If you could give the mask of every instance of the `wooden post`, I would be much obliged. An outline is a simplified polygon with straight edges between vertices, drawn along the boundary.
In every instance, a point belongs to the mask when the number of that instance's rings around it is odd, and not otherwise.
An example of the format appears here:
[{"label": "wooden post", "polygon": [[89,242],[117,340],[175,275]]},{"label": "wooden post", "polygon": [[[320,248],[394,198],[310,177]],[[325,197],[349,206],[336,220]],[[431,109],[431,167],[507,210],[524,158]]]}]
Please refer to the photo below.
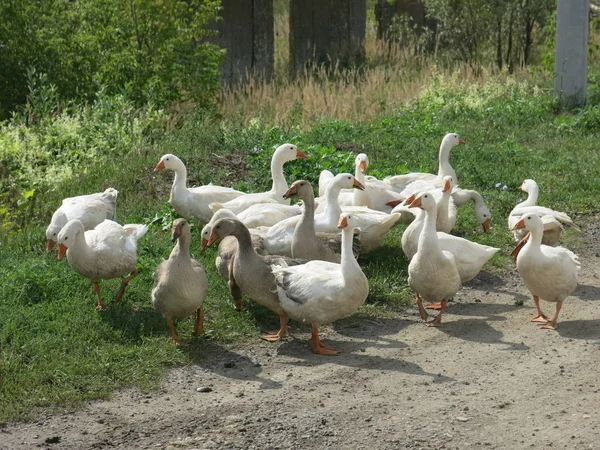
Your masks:
[{"label": "wooden post", "polygon": [[247,81],[249,76],[256,74],[261,76],[268,81],[272,78],[274,63],[274,35],[273,12],[273,0],[222,0],[221,20],[214,25],[219,34],[210,40],[226,50],[221,69],[221,82],[226,85],[234,85],[238,83]]},{"label": "wooden post", "polygon": [[366,0],[290,0],[290,73],[294,76],[300,74],[309,63],[326,64],[331,67],[337,66],[344,67],[361,62],[364,58],[364,42],[366,30]]},{"label": "wooden post", "polygon": [[586,97],[587,61],[589,5],[589,0],[558,0],[557,25],[556,34],[555,72],[554,85],[555,95],[560,97],[562,104],[569,109],[584,106]]}]

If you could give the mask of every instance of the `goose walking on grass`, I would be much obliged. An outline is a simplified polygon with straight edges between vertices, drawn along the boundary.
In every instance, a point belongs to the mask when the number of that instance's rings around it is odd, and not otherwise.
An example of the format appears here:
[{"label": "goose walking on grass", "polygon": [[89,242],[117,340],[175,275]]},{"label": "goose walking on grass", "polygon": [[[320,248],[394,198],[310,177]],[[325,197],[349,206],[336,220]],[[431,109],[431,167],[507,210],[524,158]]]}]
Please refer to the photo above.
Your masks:
[{"label": "goose walking on grass", "polygon": [[174,155],[170,154],[164,154],[154,169],[155,172],[166,169],[174,171],[175,174],[170,194],[169,202],[178,214],[189,220],[193,219],[197,219],[205,223],[209,221],[213,213],[209,206],[212,202],[226,202],[234,199],[244,194],[244,193],[227,187],[217,186],[211,184],[203,186],[190,188],[187,187],[187,170],[181,159]]},{"label": "goose walking on grass", "polygon": [[92,281],[97,297],[97,310],[105,308],[100,292],[99,281],[103,279],[110,279],[117,278],[129,273],[130,275],[123,279],[119,290],[114,299],[115,303],[121,299],[129,282],[137,275],[137,241],[147,233],[148,229],[147,225],[136,224],[120,225],[113,221],[105,220],[92,230],[85,231],[82,222],[77,219],[71,219],[63,228],[57,237],[59,246],[58,259],[62,260],[65,254],[69,263],[74,270]]},{"label": "goose walking on grass", "polygon": [[47,251],[51,251],[57,241],[59,233],[69,220],[78,219],[82,224],[85,230],[90,230],[105,220],[116,220],[116,203],[118,194],[117,190],[111,187],[100,193],[90,194],[67,198],[63,200],[61,205],[54,213],[52,217],[51,222],[46,231],[47,247]]},{"label": "goose walking on grass", "polygon": [[156,268],[154,284],[151,295],[153,307],[160,312],[167,321],[173,340],[176,344],[182,344],[175,331],[174,318],[184,318],[196,313],[196,320],[194,330],[196,335],[202,334],[203,330],[204,313],[202,309],[203,302],[207,295],[208,287],[208,279],[203,267],[194,259],[190,257],[190,245],[191,235],[189,222],[182,218],[173,221],[172,234],[172,242],[177,241],[168,259],[160,263]]},{"label": "goose walking on grass", "polygon": [[[558,326],[558,318],[564,299],[570,295],[576,288],[580,266],[577,255],[563,247],[553,247],[542,244],[544,230],[542,218],[535,214],[526,214],[517,221],[512,230],[524,230],[530,232],[530,237],[516,257],[517,268],[527,288],[530,292],[536,305],[537,315],[530,321],[544,324],[541,328],[555,330]],[[555,316],[550,320],[543,313],[539,304],[539,299],[556,303]]]},{"label": "goose walking on grass", "polygon": [[245,294],[254,301],[266,307],[277,314],[280,320],[280,328],[277,333],[261,336],[268,341],[276,341],[288,335],[288,317],[281,305],[277,294],[274,277],[271,268],[271,264],[282,263],[292,265],[306,262],[275,255],[262,256],[257,253],[253,247],[250,233],[247,227],[237,219],[223,218],[215,222],[212,228],[210,239],[207,245],[210,246],[218,240],[227,236],[234,236],[238,242],[237,249],[231,264],[231,270],[232,278],[229,285],[231,293],[236,303],[241,306],[242,294]]},{"label": "goose walking on grass", "polygon": [[[421,207],[425,214],[425,222],[419,237],[417,253],[411,259],[408,269],[409,276],[408,281],[411,288],[416,295],[416,300],[421,318],[429,326],[441,326],[441,318],[448,302],[457,292],[461,284],[461,280],[454,255],[450,252],[441,249],[436,230],[436,204],[434,196],[429,192],[421,193],[410,205],[411,208]],[[423,305],[423,300],[433,303],[440,302],[440,313],[431,321],[427,323],[428,315]]]},{"label": "goose walking on grass", "polygon": [[355,221],[352,213],[342,213],[339,219],[338,227],[342,229],[342,251],[340,264],[320,260],[310,261],[305,264],[288,267],[284,264],[272,264],[273,273],[275,277],[278,297],[282,308],[292,319],[308,323],[311,327],[312,335],[311,340],[313,353],[328,355],[339,354],[334,348],[324,345],[319,339],[318,328],[323,325],[353,314],[364,302],[369,292],[368,280],[362,271],[353,254],[352,249],[353,228],[359,224]]}]

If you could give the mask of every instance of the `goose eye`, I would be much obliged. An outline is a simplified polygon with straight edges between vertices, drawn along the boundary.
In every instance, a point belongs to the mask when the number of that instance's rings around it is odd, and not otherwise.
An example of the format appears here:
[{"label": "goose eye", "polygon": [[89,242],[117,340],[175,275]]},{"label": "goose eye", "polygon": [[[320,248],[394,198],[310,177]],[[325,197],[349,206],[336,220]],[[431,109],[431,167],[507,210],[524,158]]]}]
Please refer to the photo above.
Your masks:
[{"label": "goose eye", "polygon": [[348,177],[349,181],[351,178],[352,177]]},{"label": "goose eye", "polygon": [[68,238],[68,236],[64,238],[66,239],[65,240],[69,239]]},{"label": "goose eye", "polygon": [[487,214],[484,214],[483,217],[487,217]]},{"label": "goose eye", "polygon": [[169,161],[169,158],[166,158],[166,161]]}]

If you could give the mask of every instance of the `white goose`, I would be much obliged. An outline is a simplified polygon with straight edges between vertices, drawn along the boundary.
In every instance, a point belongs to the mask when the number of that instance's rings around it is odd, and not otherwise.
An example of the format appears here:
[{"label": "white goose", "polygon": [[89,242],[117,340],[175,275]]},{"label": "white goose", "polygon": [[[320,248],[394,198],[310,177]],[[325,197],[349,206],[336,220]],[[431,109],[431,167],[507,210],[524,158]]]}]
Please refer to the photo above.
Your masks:
[{"label": "white goose", "polygon": [[288,316],[295,320],[308,323],[311,327],[312,335],[311,340],[313,353],[325,355],[338,355],[337,351],[333,348],[322,344],[318,334],[318,327],[353,314],[364,302],[368,295],[369,289],[368,281],[353,255],[352,248],[353,228],[359,225],[355,220],[352,213],[342,213],[339,219],[338,227],[342,229],[342,252],[340,264],[324,261],[311,261],[305,264],[289,267],[279,264],[272,264],[272,268],[277,288],[277,292],[281,306]]},{"label": "white goose", "polygon": [[271,163],[272,181],[272,188],[270,191],[259,193],[246,194],[222,205],[236,214],[240,213],[254,204],[265,203],[279,203],[289,205],[291,201],[283,199],[283,194],[287,191],[288,187],[283,170],[283,166],[286,162],[294,160],[298,158],[305,158],[306,156],[299,148],[291,144],[283,144],[276,149],[273,155]]},{"label": "white goose", "polygon": [[110,220],[103,221],[92,230],[85,231],[82,223],[77,219],[71,219],[63,228],[57,237],[59,246],[58,259],[62,260],[65,254],[69,263],[74,270],[92,281],[97,297],[97,309],[103,309],[104,305],[100,293],[99,280],[117,278],[129,273],[131,274],[123,279],[119,290],[114,299],[115,303],[121,299],[128,284],[137,274],[137,241],[146,234],[148,226],[139,224],[130,224],[122,226]]},{"label": "white goose", "polygon": [[[365,175],[369,164],[369,160],[367,154],[361,153],[355,159],[355,178],[365,187],[365,191],[359,190],[349,190],[345,189],[341,191],[339,196],[338,201],[341,206],[363,206],[383,212],[390,213],[392,208],[387,203],[394,200],[399,200],[400,196],[395,192],[390,189],[388,185],[378,180],[374,177],[366,177]],[[319,180],[319,192],[325,192],[326,187],[333,178],[333,174],[328,171],[322,171]]]},{"label": "white goose", "polygon": [[[239,213],[234,215],[249,228],[268,227],[272,226],[279,222],[288,218],[302,214],[302,207],[298,205],[289,205],[277,203],[259,203],[251,206]],[[214,213],[225,207],[216,201],[209,206]]]},{"label": "white goose", "polygon": [[514,229],[515,225],[523,215],[530,214],[535,214],[541,217],[544,231],[542,239],[542,244],[556,246],[562,234],[563,230],[562,224],[567,224],[576,227],[573,221],[566,213],[553,210],[552,209],[536,205],[539,194],[539,188],[537,183],[531,179],[524,180],[519,189],[528,193],[527,199],[516,205],[511,212],[508,219],[508,226],[513,233],[515,241],[519,242],[524,238],[527,233],[522,229]]},{"label": "white goose", "polygon": [[427,325],[432,326],[441,326],[441,318],[449,299],[456,294],[461,284],[461,280],[454,255],[450,252],[441,248],[436,230],[436,204],[434,196],[429,191],[421,194],[410,204],[411,208],[419,207],[425,211],[425,222],[419,237],[418,250],[411,260],[408,269],[409,276],[408,281],[411,289],[415,292],[420,315],[423,321],[427,321],[428,315],[422,303],[423,299],[433,303],[440,302],[440,313]]},{"label": "white goose", "polygon": [[47,251],[51,251],[56,243],[58,234],[70,219],[77,219],[81,221],[85,230],[93,229],[97,225],[106,219],[115,220],[116,216],[116,203],[118,194],[117,190],[111,187],[106,189],[104,192],[67,198],[63,200],[61,205],[54,213],[50,223],[46,230],[47,247]]},{"label": "white goose", "polygon": [[411,188],[409,187],[413,182],[422,181],[431,188],[440,187],[444,176],[449,175],[458,183],[455,172],[449,161],[450,150],[456,145],[465,144],[465,142],[457,133],[449,133],[442,140],[439,151],[438,172],[437,176],[429,173],[410,173],[402,175],[398,175],[385,178],[383,182],[388,185],[390,189],[401,194],[400,197],[406,198],[413,194],[417,194],[416,185]]},{"label": "white goose", "polygon": [[[541,328],[550,329],[556,329],[558,317],[564,299],[570,295],[576,288],[580,265],[576,255],[572,252],[562,247],[554,247],[542,245],[543,231],[543,221],[537,214],[526,214],[518,220],[512,229],[529,231],[532,235],[518,254],[517,259],[517,268],[527,288],[530,292],[536,305],[537,314],[531,321],[546,324]],[[544,300],[557,303],[554,317],[550,321],[542,312],[539,305],[539,298]]]},{"label": "white goose", "polygon": [[226,202],[234,199],[244,194],[244,193],[227,187],[215,186],[211,184],[203,186],[191,188],[187,188],[187,171],[185,165],[177,156],[170,154],[164,154],[154,169],[155,172],[165,169],[172,170],[175,174],[170,194],[169,202],[178,214],[189,220],[193,218],[200,220],[204,222],[208,222],[212,216],[212,211],[208,205],[214,202]]},{"label": "white goose", "polygon": [[154,285],[151,294],[153,307],[160,312],[167,321],[173,340],[176,344],[181,344],[175,331],[174,318],[184,318],[196,313],[196,320],[194,330],[196,335],[202,334],[204,315],[202,308],[202,304],[207,295],[208,287],[208,281],[207,276],[203,268],[196,260],[191,258],[189,249],[191,237],[190,226],[186,219],[180,218],[174,221],[172,229],[172,241],[177,241],[168,259],[160,263],[155,270]]}]

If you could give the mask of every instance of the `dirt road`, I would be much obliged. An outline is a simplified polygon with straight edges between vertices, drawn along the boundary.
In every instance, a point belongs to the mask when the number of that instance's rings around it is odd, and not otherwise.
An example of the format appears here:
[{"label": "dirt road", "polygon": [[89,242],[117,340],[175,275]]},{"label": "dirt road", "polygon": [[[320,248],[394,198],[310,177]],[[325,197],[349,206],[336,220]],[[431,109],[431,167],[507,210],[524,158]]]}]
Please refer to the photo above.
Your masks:
[{"label": "dirt road", "polygon": [[[393,319],[377,320],[364,316],[351,317],[323,330],[323,340],[344,352],[338,357],[316,356],[310,352],[307,329],[292,329],[293,338],[277,344],[257,342],[254,347],[239,349],[210,345],[205,361],[172,371],[161,390],[146,394],[131,390],[118,393],[109,401],[93,402],[78,412],[40,416],[36,422],[10,425],[0,430],[0,450],[44,448],[53,449],[399,449],[600,449],[600,229],[595,221],[590,221],[581,237],[588,244],[577,251],[582,264],[580,283],[574,295],[565,301],[558,331],[542,330],[529,321],[535,309],[514,267],[502,276],[485,273],[463,287],[447,311],[443,328],[428,328],[419,323],[416,307]],[[555,305],[543,302],[544,312],[553,313]],[[515,306],[515,300],[525,300],[524,306]]]}]

